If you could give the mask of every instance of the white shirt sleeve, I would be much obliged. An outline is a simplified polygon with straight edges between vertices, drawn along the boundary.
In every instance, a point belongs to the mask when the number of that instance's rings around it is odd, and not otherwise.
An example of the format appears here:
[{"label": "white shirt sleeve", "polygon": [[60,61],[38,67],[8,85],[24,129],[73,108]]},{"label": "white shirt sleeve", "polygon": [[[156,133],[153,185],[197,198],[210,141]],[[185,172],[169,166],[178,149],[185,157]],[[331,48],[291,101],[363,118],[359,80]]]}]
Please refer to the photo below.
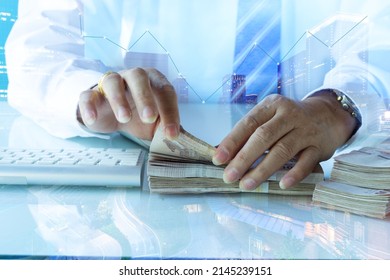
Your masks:
[{"label": "white shirt sleeve", "polygon": [[18,20],[16,21],[5,46],[9,80],[8,95],[8,102],[24,115],[30,118],[40,125],[51,134],[63,138],[78,136],[90,136],[91,134],[80,126],[76,118],[76,111],[79,95],[83,91],[95,84],[104,71],[104,66],[99,61],[84,58],[84,41],[80,33],[80,6],[77,0],[58,0],[54,1],[38,0],[33,1],[27,0],[19,0]]},{"label": "white shirt sleeve", "polygon": [[[379,118],[385,110],[389,99],[390,87],[390,80],[388,76],[390,72],[390,19],[388,15],[390,11],[390,5],[382,1],[380,3],[367,3],[366,11],[368,15],[364,23],[367,27],[355,36],[360,39],[351,44],[347,44],[342,54],[338,59],[334,68],[326,74],[323,85],[314,92],[324,89],[335,89],[341,91],[352,99],[355,105],[358,107],[362,117],[362,125],[355,135],[347,144],[354,142],[358,142],[378,131],[379,127]],[[314,94],[312,92],[307,95]]]}]

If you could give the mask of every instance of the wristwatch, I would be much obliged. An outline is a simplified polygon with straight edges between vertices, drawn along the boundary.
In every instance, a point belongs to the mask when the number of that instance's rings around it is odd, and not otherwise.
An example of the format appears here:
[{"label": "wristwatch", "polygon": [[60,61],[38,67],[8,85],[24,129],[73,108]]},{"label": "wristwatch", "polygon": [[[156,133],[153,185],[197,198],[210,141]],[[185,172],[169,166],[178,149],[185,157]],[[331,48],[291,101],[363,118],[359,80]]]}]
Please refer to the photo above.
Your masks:
[{"label": "wristwatch", "polygon": [[343,109],[351,114],[351,116],[355,118],[356,120],[356,125],[353,131],[352,135],[356,133],[357,130],[361,127],[362,123],[362,118],[359,110],[355,104],[347,95],[340,91],[335,89],[330,89],[328,90],[332,92],[336,95],[337,101],[339,101]]}]

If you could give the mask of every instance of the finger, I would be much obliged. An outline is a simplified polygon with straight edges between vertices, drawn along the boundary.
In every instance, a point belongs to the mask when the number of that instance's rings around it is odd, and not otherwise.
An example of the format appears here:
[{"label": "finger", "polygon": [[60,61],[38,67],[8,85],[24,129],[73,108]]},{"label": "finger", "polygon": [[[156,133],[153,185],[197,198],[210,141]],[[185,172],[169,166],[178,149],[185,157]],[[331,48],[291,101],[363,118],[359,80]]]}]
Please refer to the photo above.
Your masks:
[{"label": "finger", "polygon": [[296,139],[299,139],[296,130],[295,132],[290,133],[281,139],[271,148],[269,152],[261,162],[253,169],[243,176],[240,182],[240,187],[248,190],[252,190],[265,181],[273,174],[277,171],[281,169],[283,165],[291,159],[303,149],[303,145],[301,141],[296,141]]},{"label": "finger", "polygon": [[[215,165],[219,165],[227,163],[228,161],[232,159],[248,140],[255,131],[274,116],[276,112],[276,108],[272,105],[273,101],[273,96],[268,97],[260,103],[255,107],[235,125],[231,132],[223,139],[219,145],[213,158],[213,162]],[[270,134],[272,130],[268,132],[264,131],[267,135],[264,135],[265,139]]]},{"label": "finger", "polygon": [[79,102],[78,107],[82,121],[86,126],[90,126],[94,124],[97,118],[97,110],[95,105],[95,101],[97,97],[96,92],[93,90],[89,90],[82,92],[79,97]]},{"label": "finger", "polygon": [[[255,161],[276,143],[286,135],[293,129],[293,123],[285,121],[285,115],[282,110],[281,112],[276,111],[267,122],[259,126],[259,122],[256,118],[261,118],[265,114],[257,113],[251,113],[243,119],[255,119],[257,128],[254,131],[247,125],[247,132],[252,132],[249,138],[243,146],[229,163],[224,172],[224,181],[227,183],[231,183],[237,181],[248,171]],[[243,129],[241,133],[246,133]],[[258,181],[263,176],[259,176]],[[269,105],[265,105],[270,107]]]},{"label": "finger", "polygon": [[180,121],[178,104],[177,99],[177,95],[173,86],[162,73],[155,69],[147,69],[148,74],[151,85],[153,90],[159,113],[162,127],[165,134],[168,138],[173,139],[179,136],[180,129]]},{"label": "finger", "polygon": [[120,74],[114,72],[106,76],[102,82],[101,81],[101,86],[104,91],[104,93],[111,106],[117,120],[121,123],[126,123],[130,121],[132,112],[131,111],[128,101],[126,97],[126,90],[124,81]]},{"label": "finger", "polygon": [[297,184],[305,178],[312,172],[319,162],[320,154],[318,150],[314,147],[309,147],[303,150],[293,168],[286,174],[282,178],[279,183],[281,189],[287,189],[292,187]]},{"label": "finger", "polygon": [[135,68],[126,71],[122,73],[123,78],[128,86],[129,90],[134,101],[139,115],[143,123],[153,123],[157,120],[158,114],[158,110],[154,98],[148,75],[144,69],[140,68]]},{"label": "finger", "polygon": [[78,108],[80,113],[81,121],[90,129],[97,132],[104,133],[110,133],[116,131],[118,128],[118,122],[110,105],[107,99],[100,93],[96,90],[90,90],[80,93]]},{"label": "finger", "polygon": [[224,181],[227,183],[231,183],[236,181],[240,179],[248,170],[259,157],[260,157],[272,146],[281,138],[288,133],[288,130],[284,130],[279,123],[281,121],[277,118],[272,119],[255,130],[246,143],[238,152],[235,157],[231,160],[225,170],[224,175]]}]

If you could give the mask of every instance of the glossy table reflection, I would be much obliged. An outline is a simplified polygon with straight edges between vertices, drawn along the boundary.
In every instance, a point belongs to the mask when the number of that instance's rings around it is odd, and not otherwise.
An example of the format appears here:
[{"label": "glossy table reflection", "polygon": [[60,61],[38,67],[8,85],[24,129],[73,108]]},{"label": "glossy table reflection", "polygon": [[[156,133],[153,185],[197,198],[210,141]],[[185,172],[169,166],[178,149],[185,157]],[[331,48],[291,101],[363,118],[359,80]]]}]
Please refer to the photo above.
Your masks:
[{"label": "glossy table reflection", "polygon": [[[146,259],[357,259],[390,259],[390,219],[380,220],[319,208],[313,205],[310,197],[295,197],[253,194],[162,195],[149,193],[145,187],[128,189],[98,187],[60,186],[0,186],[0,257],[5,258],[17,258]],[[0,143],[4,145],[24,147],[49,146],[64,147],[69,146],[126,147],[134,145],[119,135],[108,139],[77,139],[67,140],[57,139],[46,134],[28,120],[16,115],[11,111],[0,110],[1,119],[10,121],[8,125],[3,125]],[[192,132],[204,114],[217,113],[222,108],[183,108],[183,126]],[[234,118],[226,118],[220,129],[229,129],[234,122]],[[205,135],[209,143],[223,136],[222,131],[217,135]],[[244,111],[225,109],[225,113],[240,114]],[[201,117],[196,120],[190,118],[194,111]],[[23,135],[29,135],[28,141],[23,141]],[[212,122],[206,125],[216,125]]]}]

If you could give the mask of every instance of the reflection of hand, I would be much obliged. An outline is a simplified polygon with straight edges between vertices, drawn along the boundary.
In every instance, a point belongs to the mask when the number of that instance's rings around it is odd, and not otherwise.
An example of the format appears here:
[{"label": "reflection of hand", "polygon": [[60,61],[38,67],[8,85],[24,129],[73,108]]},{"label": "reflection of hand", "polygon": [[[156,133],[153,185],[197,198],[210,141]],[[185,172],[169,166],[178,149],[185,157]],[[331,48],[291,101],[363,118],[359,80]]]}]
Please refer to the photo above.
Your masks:
[{"label": "reflection of hand", "polygon": [[[228,163],[224,173],[224,180],[228,183],[240,180],[240,187],[246,189],[253,189],[268,178],[294,156],[298,157],[297,163],[282,179],[280,183],[281,188],[289,188],[305,178],[319,162],[330,158],[336,149],[348,140],[354,128],[356,121],[349,113],[342,109],[333,92],[325,91],[301,101],[294,101],[279,95],[270,95],[252,109],[233,129],[223,140],[218,147],[212,162],[218,165]],[[268,149],[269,152],[262,162],[252,170],[248,171],[252,164]]]},{"label": "reflection of hand", "polygon": [[118,131],[126,132],[136,137],[147,140],[151,140],[158,122],[161,122],[162,126],[167,137],[174,138],[178,136],[180,124],[176,92],[173,87],[162,73],[155,69],[149,69],[135,68],[116,73],[106,74],[100,85],[104,93],[100,92],[97,87],[85,91],[80,94],[78,110],[80,121],[91,130],[96,132],[107,133]]}]

